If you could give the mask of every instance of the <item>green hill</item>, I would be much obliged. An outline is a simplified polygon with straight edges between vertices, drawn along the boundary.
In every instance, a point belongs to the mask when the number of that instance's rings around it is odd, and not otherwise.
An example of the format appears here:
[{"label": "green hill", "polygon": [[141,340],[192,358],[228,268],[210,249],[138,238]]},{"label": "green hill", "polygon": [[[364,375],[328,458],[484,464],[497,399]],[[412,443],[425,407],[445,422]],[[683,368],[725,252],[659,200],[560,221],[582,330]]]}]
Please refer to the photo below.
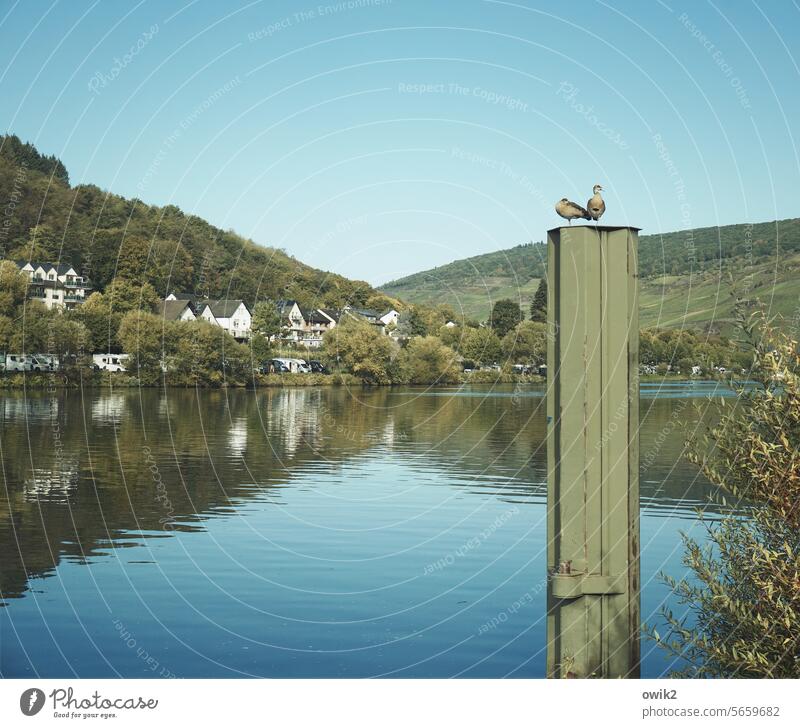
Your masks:
[{"label": "green hill", "polygon": [[70,186],[67,170],[57,158],[40,154],[33,145],[22,143],[15,135],[0,136],[0,249],[0,258],[68,262],[90,279],[95,289],[102,291],[115,276],[152,283],[161,296],[170,291],[191,292],[214,298],[220,297],[241,298],[252,304],[257,300],[295,298],[304,306],[366,306],[378,293],[367,283],[312,268],[277,249],[261,246],[230,231],[220,230],[199,217],[185,214],[177,206],[150,206],[137,199],[127,199],[91,185]]},{"label": "green hill", "polygon": [[[727,330],[731,324],[733,280],[741,292],[751,300],[760,299],[774,312],[791,319],[797,314],[800,292],[800,218],[765,223],[743,224],[641,236],[639,246],[639,267],[641,279],[641,325],[647,326],[707,328]],[[513,298],[526,310],[545,271],[546,247],[543,243],[529,243],[508,249],[461,260],[390,282],[380,287],[385,293],[414,303],[447,304],[469,317],[485,321],[494,302],[501,298]]]}]

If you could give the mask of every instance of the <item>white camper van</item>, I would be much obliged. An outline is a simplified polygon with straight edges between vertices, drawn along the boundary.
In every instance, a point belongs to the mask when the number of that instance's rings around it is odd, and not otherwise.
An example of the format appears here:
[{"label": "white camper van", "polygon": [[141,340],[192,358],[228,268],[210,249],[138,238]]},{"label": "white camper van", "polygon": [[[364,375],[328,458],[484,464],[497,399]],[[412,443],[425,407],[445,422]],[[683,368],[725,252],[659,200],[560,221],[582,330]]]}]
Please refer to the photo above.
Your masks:
[{"label": "white camper van", "polygon": [[22,371],[30,371],[30,366],[29,357],[19,354],[7,354],[5,357],[5,371],[9,372]]},{"label": "white camper van", "polygon": [[114,372],[121,372],[126,370],[127,361],[129,358],[129,354],[104,354],[93,354],[93,369]]},{"label": "white camper van", "polygon": [[40,354],[31,355],[32,371],[58,371],[60,364],[58,357],[52,355]]},{"label": "white camper van", "polygon": [[287,358],[278,358],[272,360],[274,367],[276,362],[279,362],[281,366],[285,368],[285,371],[296,373],[309,373],[311,369],[305,360],[301,359]]},{"label": "white camper van", "polygon": [[304,359],[299,359],[292,358],[283,360],[289,364],[290,371],[298,373],[310,373],[311,369],[307,363]]},{"label": "white camper van", "polygon": [[59,367],[59,361],[57,357],[51,355],[41,354],[26,355],[22,354],[7,354],[5,357],[5,371],[10,372],[28,371],[39,372],[48,372],[57,371]]}]

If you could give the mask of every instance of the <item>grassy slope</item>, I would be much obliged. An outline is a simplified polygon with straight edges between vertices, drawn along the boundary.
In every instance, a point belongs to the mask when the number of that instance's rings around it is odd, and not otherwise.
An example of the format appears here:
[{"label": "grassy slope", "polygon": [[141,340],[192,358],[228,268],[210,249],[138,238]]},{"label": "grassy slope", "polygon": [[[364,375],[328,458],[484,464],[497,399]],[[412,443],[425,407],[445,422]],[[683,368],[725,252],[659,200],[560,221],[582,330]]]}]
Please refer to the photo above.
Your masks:
[{"label": "grassy slope", "polygon": [[[796,314],[800,290],[800,218],[752,225],[737,225],[641,237],[640,242],[641,306],[640,315],[643,326],[704,328],[709,325],[727,332],[732,316],[732,278],[751,299],[760,298],[772,311],[790,319]],[[448,303],[472,318],[487,319],[493,301],[506,297],[518,301],[526,311],[543,271],[543,245],[533,244],[465,259],[389,283],[380,288],[388,294],[416,303]],[[696,261],[690,261],[686,253],[686,240],[692,240],[696,251]]]},{"label": "grassy slope", "polygon": [[643,326],[706,328],[709,324],[727,334],[732,327],[733,311],[732,276],[739,290],[748,291],[749,301],[761,300],[773,315],[778,314],[789,320],[796,316],[800,297],[800,253],[790,253],[781,257],[781,265],[776,267],[774,260],[766,258],[756,259],[752,266],[747,266],[748,274],[745,278],[740,273],[745,269],[744,260],[735,259],[722,270],[707,270],[699,273],[643,279],[640,294],[640,319]]},{"label": "grassy slope", "polygon": [[455,261],[447,265],[411,275],[380,287],[388,295],[399,297],[394,291],[403,291],[403,299],[414,303],[449,304],[458,312],[462,312],[468,317],[482,319],[487,318],[493,302],[502,298],[511,298],[527,308],[544,272],[545,262],[545,248],[540,243],[517,246],[513,248]]}]

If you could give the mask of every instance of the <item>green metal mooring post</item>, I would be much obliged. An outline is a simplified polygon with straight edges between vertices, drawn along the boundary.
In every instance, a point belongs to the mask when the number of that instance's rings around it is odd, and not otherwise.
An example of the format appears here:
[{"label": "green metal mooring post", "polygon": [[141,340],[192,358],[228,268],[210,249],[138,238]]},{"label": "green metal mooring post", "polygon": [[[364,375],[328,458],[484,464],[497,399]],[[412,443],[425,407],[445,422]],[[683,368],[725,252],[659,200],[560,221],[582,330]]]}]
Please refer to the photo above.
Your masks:
[{"label": "green metal mooring post", "polygon": [[548,232],[548,452],[548,562],[547,671],[549,677],[639,677],[639,593],[638,366],[638,321],[637,228],[584,226],[560,227]]}]

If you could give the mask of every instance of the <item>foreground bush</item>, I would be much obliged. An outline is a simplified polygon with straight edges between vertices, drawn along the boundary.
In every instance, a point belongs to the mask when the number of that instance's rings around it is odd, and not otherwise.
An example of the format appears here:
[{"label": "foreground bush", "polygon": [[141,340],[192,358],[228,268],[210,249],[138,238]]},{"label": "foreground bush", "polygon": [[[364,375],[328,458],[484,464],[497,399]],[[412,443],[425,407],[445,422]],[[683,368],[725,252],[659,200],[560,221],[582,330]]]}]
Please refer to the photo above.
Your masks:
[{"label": "foreground bush", "polygon": [[758,327],[751,325],[745,327],[755,359],[754,377],[759,386],[726,403],[721,420],[700,443],[690,443],[690,459],[697,464],[710,481],[745,506],[746,517],[728,516],[718,525],[708,527],[709,543],[703,547],[687,537],[684,561],[696,576],[694,582],[668,580],[682,603],[688,606],[689,618],[679,619],[667,610],[663,612],[669,631],[663,638],[652,627],[649,632],[666,651],[687,661],[689,666],[678,674],[691,677],[800,678],[800,379],[800,358],[796,341],[771,329],[762,319]]}]

